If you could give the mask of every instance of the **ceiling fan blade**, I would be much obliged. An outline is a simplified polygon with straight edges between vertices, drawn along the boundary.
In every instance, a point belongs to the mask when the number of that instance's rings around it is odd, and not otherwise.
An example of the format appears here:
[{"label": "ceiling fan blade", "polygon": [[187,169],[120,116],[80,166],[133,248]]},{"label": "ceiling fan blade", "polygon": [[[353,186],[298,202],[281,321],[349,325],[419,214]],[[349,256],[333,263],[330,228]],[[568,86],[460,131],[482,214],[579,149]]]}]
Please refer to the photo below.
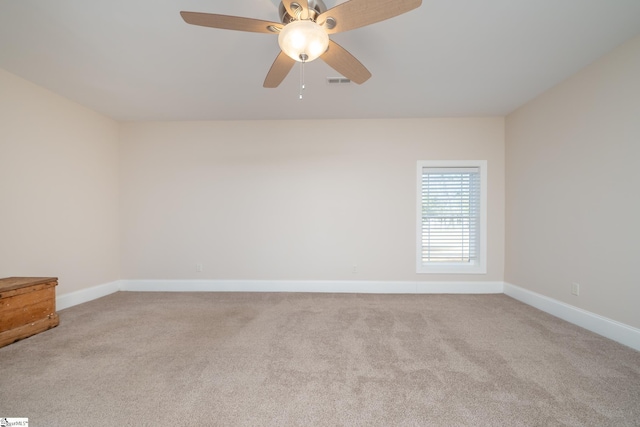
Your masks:
[{"label": "ceiling fan blade", "polygon": [[352,55],[346,50],[336,43],[330,40],[328,49],[320,58],[324,60],[327,64],[343,75],[345,77],[358,84],[362,84],[371,77],[371,73]]},{"label": "ceiling fan blade", "polygon": [[278,34],[279,30],[283,28],[283,24],[279,23],[248,18],[224,15],[193,12],[182,11],[180,13],[185,22],[194,25],[223,29],[251,32]]},{"label": "ceiling fan blade", "polygon": [[283,52],[281,51],[275,60],[270,69],[266,77],[264,82],[263,87],[268,88],[277,88],[284,79],[288,74],[294,65],[296,61],[291,58]]},{"label": "ceiling fan blade", "polygon": [[[327,33],[331,34],[355,29],[394,17],[414,9],[421,5],[422,0],[350,0],[332,8],[319,15],[316,21],[319,25],[324,25]],[[327,22],[328,17],[333,19],[334,27],[331,21]]]}]

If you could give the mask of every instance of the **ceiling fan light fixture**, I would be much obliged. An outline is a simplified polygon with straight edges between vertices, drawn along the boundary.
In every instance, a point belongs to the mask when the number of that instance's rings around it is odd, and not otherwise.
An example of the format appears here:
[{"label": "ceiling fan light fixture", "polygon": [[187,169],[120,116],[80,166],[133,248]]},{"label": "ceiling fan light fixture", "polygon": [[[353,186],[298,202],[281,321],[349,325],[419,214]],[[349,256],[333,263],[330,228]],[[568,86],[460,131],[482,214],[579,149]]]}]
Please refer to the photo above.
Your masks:
[{"label": "ceiling fan light fixture", "polygon": [[310,20],[301,20],[289,23],[282,29],[278,37],[278,40],[281,50],[291,58],[299,62],[308,62],[318,58],[327,50],[329,43],[329,37],[325,30],[318,24]]}]

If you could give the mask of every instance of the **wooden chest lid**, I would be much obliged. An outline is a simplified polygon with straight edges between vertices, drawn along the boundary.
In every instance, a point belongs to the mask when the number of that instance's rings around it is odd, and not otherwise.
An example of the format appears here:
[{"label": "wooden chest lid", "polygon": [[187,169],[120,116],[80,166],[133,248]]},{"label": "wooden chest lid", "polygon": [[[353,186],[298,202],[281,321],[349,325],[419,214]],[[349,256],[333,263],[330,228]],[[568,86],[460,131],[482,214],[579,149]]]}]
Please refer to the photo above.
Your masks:
[{"label": "wooden chest lid", "polygon": [[57,277],[10,277],[0,279],[0,292],[4,292],[25,287],[30,286],[52,282],[56,282],[55,284],[57,285]]}]

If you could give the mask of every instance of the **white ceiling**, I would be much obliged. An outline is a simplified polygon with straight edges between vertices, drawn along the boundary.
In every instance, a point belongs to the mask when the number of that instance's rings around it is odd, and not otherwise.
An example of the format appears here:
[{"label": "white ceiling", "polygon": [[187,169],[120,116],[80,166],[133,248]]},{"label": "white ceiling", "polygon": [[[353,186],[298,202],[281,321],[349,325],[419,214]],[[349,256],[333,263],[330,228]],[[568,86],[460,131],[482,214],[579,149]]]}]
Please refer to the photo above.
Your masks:
[{"label": "white ceiling", "polygon": [[[402,16],[331,37],[354,55],[371,71],[373,77],[362,85],[327,86],[326,77],[338,75],[320,60],[306,64],[306,89],[303,101],[298,100],[299,73],[297,65],[277,89],[263,89],[262,82],[279,50],[276,36],[191,26],[181,21],[180,10],[225,14],[278,21],[277,0],[120,0],[98,1],[76,0],[0,0],[0,67],[117,120],[211,120],[250,119],[381,118],[505,115],[640,32],[640,0],[424,0],[421,7]],[[343,0],[323,0],[329,9]]]}]

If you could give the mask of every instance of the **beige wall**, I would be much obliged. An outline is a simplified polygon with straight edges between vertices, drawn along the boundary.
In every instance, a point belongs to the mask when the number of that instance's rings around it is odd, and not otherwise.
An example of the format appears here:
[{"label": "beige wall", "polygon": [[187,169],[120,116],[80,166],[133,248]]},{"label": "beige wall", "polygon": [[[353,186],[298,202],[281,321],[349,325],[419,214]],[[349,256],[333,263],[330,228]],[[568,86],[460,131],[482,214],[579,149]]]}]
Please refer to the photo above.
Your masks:
[{"label": "beige wall", "polygon": [[[295,280],[503,281],[504,265],[504,118],[456,119],[296,121],[259,121],[143,123],[124,124],[121,128],[121,223],[123,279],[248,279]],[[489,172],[488,275],[419,275],[415,273],[416,221],[416,161],[431,159],[487,159]],[[201,262],[205,271],[197,273],[194,266]]]},{"label": "beige wall", "polygon": [[[640,100],[640,37],[636,37],[613,52],[507,117],[506,124],[507,239],[505,281],[635,327],[640,327],[640,280],[637,269],[640,256]],[[571,282],[580,283],[580,296],[571,296]]]},{"label": "beige wall", "polygon": [[58,293],[66,293],[119,279],[118,234],[118,127],[117,123],[0,69],[0,277],[15,276],[56,276],[60,279]]}]

